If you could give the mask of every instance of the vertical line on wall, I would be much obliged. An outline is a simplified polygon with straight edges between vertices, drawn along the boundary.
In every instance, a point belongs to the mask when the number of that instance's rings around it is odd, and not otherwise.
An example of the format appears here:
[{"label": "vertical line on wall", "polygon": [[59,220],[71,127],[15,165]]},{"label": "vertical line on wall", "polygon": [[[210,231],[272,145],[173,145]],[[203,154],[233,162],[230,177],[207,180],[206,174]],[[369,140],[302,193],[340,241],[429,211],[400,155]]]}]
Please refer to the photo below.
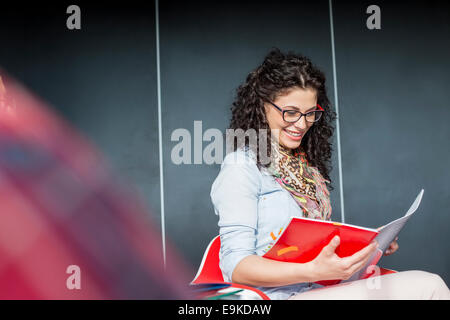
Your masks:
[{"label": "vertical line on wall", "polygon": [[158,0],[155,0],[155,13],[156,35],[156,54],[157,76],[157,93],[158,115],[158,129],[159,151],[160,184],[161,223],[162,245],[162,249],[164,269],[166,268],[166,254],[165,231],[164,190],[163,163],[162,136],[162,126],[161,103],[161,90],[160,67],[160,50],[159,27],[159,7]]},{"label": "vertical line on wall", "polygon": [[332,54],[333,77],[335,106],[337,117],[336,122],[337,136],[338,158],[339,182],[340,193],[341,215],[341,222],[345,223],[344,197],[343,181],[342,166],[341,143],[340,136],[340,121],[339,110],[338,97],[337,78],[336,65],[335,50],[334,27],[333,17],[332,0],[329,0],[329,9],[330,27]]}]

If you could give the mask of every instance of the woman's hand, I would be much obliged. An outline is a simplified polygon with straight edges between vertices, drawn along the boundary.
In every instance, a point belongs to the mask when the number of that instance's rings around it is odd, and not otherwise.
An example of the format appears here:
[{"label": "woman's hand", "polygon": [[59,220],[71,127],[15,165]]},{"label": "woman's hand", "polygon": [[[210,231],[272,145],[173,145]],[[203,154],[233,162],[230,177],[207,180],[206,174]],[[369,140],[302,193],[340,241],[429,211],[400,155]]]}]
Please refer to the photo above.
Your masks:
[{"label": "woman's hand", "polygon": [[352,275],[363,267],[378,246],[376,240],[351,256],[340,258],[335,252],[336,249],[340,242],[339,236],[335,236],[328,245],[324,247],[320,253],[315,259],[311,261],[313,271],[317,280],[328,280],[341,279],[345,280],[349,279]]},{"label": "woman's hand", "polygon": [[383,255],[388,256],[392,254],[396,251],[398,250],[399,246],[397,242],[398,238],[397,236],[392,243],[391,241],[391,243],[389,247],[388,248]]},{"label": "woman's hand", "polygon": [[[388,256],[392,254],[396,251],[398,250],[399,246],[397,242],[398,238],[397,236],[392,243],[391,241],[390,247],[389,245],[388,249],[384,252],[384,256]],[[380,226],[382,227],[377,228],[377,231],[379,231],[385,226]]]}]

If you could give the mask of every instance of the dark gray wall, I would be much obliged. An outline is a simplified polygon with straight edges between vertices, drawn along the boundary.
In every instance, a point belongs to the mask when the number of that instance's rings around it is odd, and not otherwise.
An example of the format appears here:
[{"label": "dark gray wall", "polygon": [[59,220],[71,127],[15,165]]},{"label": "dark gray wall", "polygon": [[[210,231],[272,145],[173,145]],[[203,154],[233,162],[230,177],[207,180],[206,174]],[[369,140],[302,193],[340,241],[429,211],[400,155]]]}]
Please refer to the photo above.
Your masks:
[{"label": "dark gray wall", "polygon": [[345,212],[347,222],[375,227],[382,225],[405,213],[421,188],[425,189],[423,201],[418,211],[399,236],[400,251],[391,256],[382,258],[381,265],[399,270],[418,269],[437,273],[450,283],[450,252],[447,238],[450,224],[450,171],[448,167],[450,160],[450,105],[450,12],[448,3],[432,1],[411,2],[377,1],[381,9],[382,30],[369,31],[365,26],[364,11],[373,2],[365,1],[358,3],[338,1],[335,6],[335,25],[338,84],[342,135]]},{"label": "dark gray wall", "polygon": [[100,147],[116,170],[146,199],[159,229],[160,187],[159,170],[157,106],[155,12],[154,4],[144,5],[131,1],[127,7],[99,2],[80,2],[82,29],[78,31],[69,31],[66,27],[66,9],[72,2],[62,1],[57,4],[47,4],[43,1],[36,6],[7,4],[0,12],[0,66],[50,103],[52,107]]},{"label": "dark gray wall", "polygon": [[[446,165],[450,162],[449,139],[450,110],[445,107],[450,97],[449,7],[446,2],[411,2],[380,1],[382,29],[370,31],[366,27],[366,9],[372,2],[334,2],[334,25],[340,114],[345,210],[345,222],[376,228],[403,214],[422,187],[426,190],[420,210],[400,234],[400,250],[392,256],[383,258],[381,265],[399,270],[419,269],[438,273],[450,284],[450,255],[445,236],[448,232],[450,196],[449,181],[450,173]],[[146,5],[128,1],[126,7],[98,2],[79,2],[82,12],[82,31],[70,31],[65,28],[67,1],[54,6],[41,4],[37,7],[9,7],[0,11],[0,65],[45,99],[104,152],[113,166],[147,201],[156,225],[160,225],[160,194],[157,107],[155,10],[153,1]],[[187,128],[193,136],[194,120],[201,120],[203,129],[217,128],[224,132],[230,117],[230,107],[237,87],[273,46],[302,53],[310,57],[327,74],[329,98],[334,102],[330,24],[328,0],[314,2],[286,1],[246,1],[189,2],[159,1],[161,71],[161,88],[166,235],[190,264],[194,275],[208,241],[219,232],[209,195],[211,185],[219,171],[220,165],[176,165],[171,162],[171,151],[177,142],[170,141],[171,133],[178,128]],[[333,220],[341,220],[337,149],[335,136],[332,178],[335,189],[332,193]]]}]

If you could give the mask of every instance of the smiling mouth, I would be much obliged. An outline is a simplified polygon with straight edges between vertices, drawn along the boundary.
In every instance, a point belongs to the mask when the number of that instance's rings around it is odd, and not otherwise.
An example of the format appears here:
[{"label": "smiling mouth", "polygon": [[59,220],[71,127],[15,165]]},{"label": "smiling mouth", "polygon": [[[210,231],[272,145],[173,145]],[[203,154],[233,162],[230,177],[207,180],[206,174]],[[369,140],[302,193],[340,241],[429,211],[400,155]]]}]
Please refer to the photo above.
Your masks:
[{"label": "smiling mouth", "polygon": [[292,131],[287,129],[284,129],[288,134],[294,137],[299,137],[303,135],[301,132]]}]

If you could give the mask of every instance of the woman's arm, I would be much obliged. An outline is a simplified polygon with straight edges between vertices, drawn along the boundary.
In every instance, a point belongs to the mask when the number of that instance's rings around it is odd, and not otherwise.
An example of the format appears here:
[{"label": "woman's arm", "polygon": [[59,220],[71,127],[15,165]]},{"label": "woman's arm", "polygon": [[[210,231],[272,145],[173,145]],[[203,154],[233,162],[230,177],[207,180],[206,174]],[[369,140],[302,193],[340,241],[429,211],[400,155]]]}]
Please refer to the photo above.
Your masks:
[{"label": "woman's arm", "polygon": [[235,268],[232,275],[232,282],[237,283],[255,286],[265,286],[270,287],[283,286],[303,282],[313,282],[317,280],[312,267],[312,263],[293,263],[277,261],[269,259],[256,255],[251,255],[242,259]]}]

